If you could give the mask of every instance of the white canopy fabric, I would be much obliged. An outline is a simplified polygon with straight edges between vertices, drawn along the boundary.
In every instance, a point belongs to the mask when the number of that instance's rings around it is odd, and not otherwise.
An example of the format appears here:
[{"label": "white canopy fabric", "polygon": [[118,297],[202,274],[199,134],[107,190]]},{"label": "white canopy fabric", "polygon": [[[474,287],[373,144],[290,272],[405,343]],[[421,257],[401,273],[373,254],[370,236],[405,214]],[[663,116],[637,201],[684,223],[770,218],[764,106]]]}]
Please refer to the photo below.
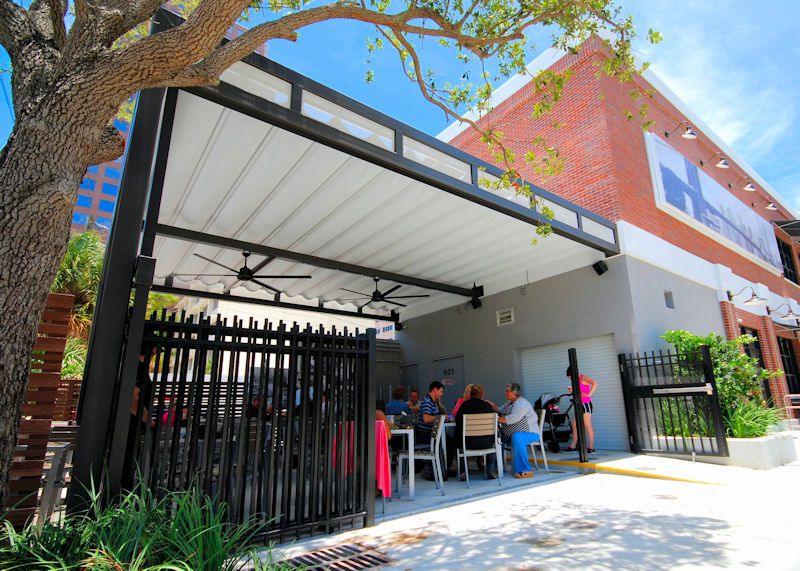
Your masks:
[{"label": "white canopy fabric", "polygon": [[[482,284],[486,295],[591,264],[605,256],[604,252],[559,235],[552,235],[533,245],[535,225],[507,215],[185,91],[178,92],[158,222],[162,224],[425,279],[466,288]],[[240,251],[158,235],[155,245],[155,284],[171,283],[177,287],[272,299],[273,293],[251,282],[218,275],[226,270],[192,254],[199,254],[236,270],[244,263]],[[316,267],[282,259],[273,259],[256,273],[278,275],[312,275],[311,279],[261,279],[281,291],[281,301],[350,310],[367,301],[345,301],[356,296],[344,289],[370,294],[374,288],[372,277]],[[430,298],[400,299],[405,308],[385,303],[370,304],[365,310],[386,314],[394,308],[406,319],[469,301],[464,297],[404,284],[394,295],[430,294]],[[364,124],[350,130],[364,140],[373,137],[378,145],[388,145],[393,139]],[[458,160],[433,155],[418,161],[434,160],[457,173]],[[247,263],[252,269],[266,258],[254,253]],[[407,147],[424,156],[425,144]],[[381,292],[397,283],[381,279]],[[518,203],[520,197],[505,197]]]}]

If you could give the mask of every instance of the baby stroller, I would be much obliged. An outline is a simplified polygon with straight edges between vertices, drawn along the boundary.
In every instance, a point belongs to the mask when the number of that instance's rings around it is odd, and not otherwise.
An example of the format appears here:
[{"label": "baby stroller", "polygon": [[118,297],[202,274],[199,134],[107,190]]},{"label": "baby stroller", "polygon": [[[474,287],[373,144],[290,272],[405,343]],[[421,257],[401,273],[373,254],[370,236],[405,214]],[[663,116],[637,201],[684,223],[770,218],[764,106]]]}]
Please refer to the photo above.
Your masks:
[{"label": "baby stroller", "polygon": [[560,443],[567,442],[571,439],[571,429],[569,419],[569,412],[572,407],[572,402],[565,412],[561,412],[559,408],[560,398],[572,396],[566,393],[555,397],[548,393],[543,393],[535,402],[534,407],[538,414],[544,414],[545,418],[542,437],[547,445],[549,450],[554,453],[561,452]]}]

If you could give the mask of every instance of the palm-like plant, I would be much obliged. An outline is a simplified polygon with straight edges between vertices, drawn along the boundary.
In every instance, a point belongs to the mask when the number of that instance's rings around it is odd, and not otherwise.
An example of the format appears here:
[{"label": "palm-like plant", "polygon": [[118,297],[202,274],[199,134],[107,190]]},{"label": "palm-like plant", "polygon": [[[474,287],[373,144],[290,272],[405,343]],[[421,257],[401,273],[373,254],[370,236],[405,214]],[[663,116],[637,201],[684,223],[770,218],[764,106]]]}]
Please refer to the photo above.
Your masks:
[{"label": "palm-like plant", "polygon": [[83,233],[75,234],[70,238],[66,252],[63,258],[57,275],[51,287],[51,292],[72,294],[75,298],[74,306],[69,328],[69,336],[87,340],[102,272],[105,247],[100,234],[93,230],[89,230]]}]

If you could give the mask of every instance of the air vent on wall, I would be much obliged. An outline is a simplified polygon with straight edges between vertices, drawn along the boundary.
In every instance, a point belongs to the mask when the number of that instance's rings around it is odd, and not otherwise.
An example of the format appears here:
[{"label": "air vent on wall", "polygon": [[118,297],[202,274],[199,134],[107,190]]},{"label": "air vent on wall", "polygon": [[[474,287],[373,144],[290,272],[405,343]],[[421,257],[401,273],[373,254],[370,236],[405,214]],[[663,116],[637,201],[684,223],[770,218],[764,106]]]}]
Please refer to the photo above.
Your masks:
[{"label": "air vent on wall", "polygon": [[514,307],[510,308],[504,309],[496,311],[496,318],[498,327],[510,325],[514,323]]}]

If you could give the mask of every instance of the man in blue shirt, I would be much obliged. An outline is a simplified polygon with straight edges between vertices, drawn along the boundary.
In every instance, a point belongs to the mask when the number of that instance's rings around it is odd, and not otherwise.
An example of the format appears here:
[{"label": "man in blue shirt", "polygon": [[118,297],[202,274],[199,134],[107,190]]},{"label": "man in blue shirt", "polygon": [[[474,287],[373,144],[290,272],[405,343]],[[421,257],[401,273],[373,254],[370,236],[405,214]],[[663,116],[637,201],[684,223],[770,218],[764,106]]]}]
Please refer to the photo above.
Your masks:
[{"label": "man in blue shirt", "polygon": [[411,411],[405,400],[404,390],[402,386],[396,386],[392,392],[392,399],[386,406],[386,415],[400,415],[402,414],[411,415]]},{"label": "man in blue shirt", "polygon": [[445,413],[440,402],[444,393],[444,385],[438,381],[432,381],[429,386],[429,392],[421,402],[420,406],[419,417],[415,435],[418,443],[423,444],[430,443],[433,426],[437,416]]}]

